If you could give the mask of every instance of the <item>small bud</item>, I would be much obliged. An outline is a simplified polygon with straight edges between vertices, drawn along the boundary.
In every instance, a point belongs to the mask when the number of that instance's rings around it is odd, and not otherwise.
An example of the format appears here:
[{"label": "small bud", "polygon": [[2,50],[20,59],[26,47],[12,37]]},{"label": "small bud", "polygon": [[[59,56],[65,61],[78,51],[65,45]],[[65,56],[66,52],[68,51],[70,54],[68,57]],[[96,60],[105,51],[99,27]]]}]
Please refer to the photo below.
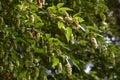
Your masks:
[{"label": "small bud", "polygon": [[61,73],[62,71],[62,64],[60,63],[59,62],[58,66],[57,70],[58,68],[58,73]]},{"label": "small bud", "polygon": [[30,15],[30,22],[33,23],[34,23],[35,20],[34,15]]},{"label": "small bud", "polygon": [[94,48],[97,48],[98,46],[96,38],[93,37],[91,40],[91,41],[93,44]]},{"label": "small bud", "polygon": [[71,36],[70,40],[73,45],[75,42],[75,40],[73,34],[71,34]]},{"label": "small bud", "polygon": [[37,33],[36,36],[36,40],[39,40],[41,36],[40,33]]}]

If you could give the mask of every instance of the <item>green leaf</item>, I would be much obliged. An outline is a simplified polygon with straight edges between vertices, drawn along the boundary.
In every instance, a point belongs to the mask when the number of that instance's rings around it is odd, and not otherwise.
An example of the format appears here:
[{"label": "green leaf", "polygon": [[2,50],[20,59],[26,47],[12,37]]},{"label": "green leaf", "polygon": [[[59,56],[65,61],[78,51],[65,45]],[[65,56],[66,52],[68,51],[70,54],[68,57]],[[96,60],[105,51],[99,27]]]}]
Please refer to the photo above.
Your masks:
[{"label": "green leaf", "polygon": [[18,60],[19,59],[15,53],[13,53],[12,55],[11,53],[11,58],[14,60]]},{"label": "green leaf", "polygon": [[80,68],[79,67],[74,60],[72,60],[72,64],[80,71]]},{"label": "green leaf", "polygon": [[45,34],[46,38],[50,38],[52,36],[49,34]]},{"label": "green leaf", "polygon": [[84,46],[86,46],[87,43],[89,43],[85,40],[80,40],[80,44]]},{"label": "green leaf", "polygon": [[65,3],[58,3],[57,6],[58,9],[62,7],[64,4]]},{"label": "green leaf", "polygon": [[58,58],[54,58],[53,61],[52,66],[57,66],[59,62],[59,59]]},{"label": "green leaf", "polygon": [[73,18],[77,17],[81,14],[79,13],[77,13],[73,15]]},{"label": "green leaf", "polygon": [[22,71],[20,72],[18,77],[21,79],[25,77],[27,72],[28,71]]},{"label": "green leaf", "polygon": [[59,11],[73,11],[73,10],[67,7],[66,7],[59,8]]},{"label": "green leaf", "polygon": [[58,45],[63,46],[63,44],[59,39],[55,38],[51,38],[49,39],[52,43],[53,41],[53,44],[57,45],[58,47]]},{"label": "green leaf", "polygon": [[85,27],[89,30],[96,31],[98,32],[98,28],[97,30],[94,26],[87,26]]},{"label": "green leaf", "polygon": [[26,42],[26,41],[20,37],[18,37],[15,39],[19,42],[27,43]]},{"label": "green leaf", "polygon": [[48,12],[56,13],[56,6],[54,6],[46,8],[48,9]]},{"label": "green leaf", "polygon": [[60,29],[65,27],[64,26],[63,22],[58,21],[60,22],[56,23],[58,24],[58,28]]},{"label": "green leaf", "polygon": [[27,39],[25,40],[29,43],[32,43],[32,45],[35,41],[31,39]]},{"label": "green leaf", "polygon": [[33,48],[34,52],[37,53],[44,53],[44,50],[39,48]]},{"label": "green leaf", "polygon": [[66,35],[65,35],[68,42],[69,42],[72,32],[72,29],[69,27],[67,27],[66,30],[67,30]]},{"label": "green leaf", "polygon": [[35,20],[40,21],[42,21],[40,17],[36,14],[34,12],[33,16],[34,14]]},{"label": "green leaf", "polygon": [[83,18],[79,17],[74,17],[74,19],[80,22],[83,22],[85,20]]}]

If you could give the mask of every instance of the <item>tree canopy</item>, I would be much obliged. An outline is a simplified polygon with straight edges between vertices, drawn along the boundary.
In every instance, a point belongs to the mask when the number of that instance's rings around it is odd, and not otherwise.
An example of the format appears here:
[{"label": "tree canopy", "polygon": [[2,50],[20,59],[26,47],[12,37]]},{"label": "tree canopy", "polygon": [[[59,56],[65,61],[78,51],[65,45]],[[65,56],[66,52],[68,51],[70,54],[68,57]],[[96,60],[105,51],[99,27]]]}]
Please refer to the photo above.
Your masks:
[{"label": "tree canopy", "polygon": [[119,28],[117,24],[117,21],[110,5],[113,5],[112,0],[108,1],[109,0],[0,0],[0,79],[5,80],[119,80],[120,78],[120,51],[119,53],[120,48],[118,38],[119,40]]}]

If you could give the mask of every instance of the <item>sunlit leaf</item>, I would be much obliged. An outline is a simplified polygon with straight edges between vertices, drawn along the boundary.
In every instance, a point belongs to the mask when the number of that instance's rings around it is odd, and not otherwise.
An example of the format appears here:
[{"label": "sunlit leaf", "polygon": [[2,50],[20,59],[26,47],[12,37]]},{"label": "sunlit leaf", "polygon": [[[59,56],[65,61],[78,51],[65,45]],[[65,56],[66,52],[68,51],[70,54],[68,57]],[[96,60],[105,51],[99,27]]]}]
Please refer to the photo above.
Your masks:
[{"label": "sunlit leaf", "polygon": [[51,12],[56,13],[56,6],[51,6],[53,7],[48,7],[48,10],[51,14]]},{"label": "sunlit leaf", "polygon": [[65,35],[68,42],[69,42],[72,32],[72,29],[69,27],[67,27],[66,30],[66,34]]},{"label": "sunlit leaf", "polygon": [[53,61],[52,66],[57,66],[59,62],[59,59],[58,58],[54,58]]},{"label": "sunlit leaf", "polygon": [[61,11],[73,11],[73,10],[67,7],[63,7],[58,9]]},{"label": "sunlit leaf", "polygon": [[79,17],[75,17],[74,19],[80,22],[83,22],[85,20],[83,18]]},{"label": "sunlit leaf", "polygon": [[58,9],[62,7],[64,4],[65,3],[58,3],[57,6]]},{"label": "sunlit leaf", "polygon": [[58,23],[58,27],[59,29],[64,28],[64,26],[63,22],[58,21],[57,25]]}]

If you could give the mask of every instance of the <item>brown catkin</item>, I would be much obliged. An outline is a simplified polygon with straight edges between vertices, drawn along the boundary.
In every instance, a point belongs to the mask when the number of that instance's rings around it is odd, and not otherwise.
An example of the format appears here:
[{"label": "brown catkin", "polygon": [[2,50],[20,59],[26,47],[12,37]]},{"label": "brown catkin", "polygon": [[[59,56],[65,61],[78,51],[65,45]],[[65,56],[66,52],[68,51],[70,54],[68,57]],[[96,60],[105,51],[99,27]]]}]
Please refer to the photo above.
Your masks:
[{"label": "brown catkin", "polygon": [[59,63],[57,69],[58,69],[58,73],[61,73],[62,71],[62,65],[63,64]]},{"label": "brown catkin", "polygon": [[39,68],[36,67],[35,70],[35,77],[37,78],[39,75]]},{"label": "brown catkin", "polygon": [[93,44],[94,48],[97,48],[98,46],[98,45],[97,41],[95,37],[94,36],[91,40],[91,41]]},{"label": "brown catkin", "polygon": [[64,66],[66,66],[66,71],[68,75],[72,75],[72,68],[70,64],[68,63]]}]

